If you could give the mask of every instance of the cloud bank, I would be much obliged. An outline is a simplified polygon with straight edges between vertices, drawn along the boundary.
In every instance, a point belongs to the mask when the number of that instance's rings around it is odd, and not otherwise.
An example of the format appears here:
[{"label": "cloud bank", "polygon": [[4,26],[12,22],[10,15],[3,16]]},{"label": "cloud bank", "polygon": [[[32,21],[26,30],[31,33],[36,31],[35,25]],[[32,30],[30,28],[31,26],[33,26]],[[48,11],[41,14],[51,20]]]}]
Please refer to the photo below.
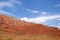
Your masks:
[{"label": "cloud bank", "polygon": [[34,18],[30,18],[24,17],[19,19],[22,20],[29,22],[38,23],[42,23],[46,22],[50,20],[56,19],[60,19],[60,15],[54,15],[50,16],[42,16]]}]

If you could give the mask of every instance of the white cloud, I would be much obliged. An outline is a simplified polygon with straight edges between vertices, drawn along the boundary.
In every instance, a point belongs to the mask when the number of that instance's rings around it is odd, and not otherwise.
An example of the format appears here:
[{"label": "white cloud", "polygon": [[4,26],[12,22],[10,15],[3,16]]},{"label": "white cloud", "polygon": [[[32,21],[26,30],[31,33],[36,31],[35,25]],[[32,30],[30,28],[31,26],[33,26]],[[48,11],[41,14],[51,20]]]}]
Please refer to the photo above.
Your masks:
[{"label": "white cloud", "polygon": [[35,13],[39,13],[44,15],[48,13],[44,11],[40,12],[39,10],[35,10],[27,9],[28,12]]},{"label": "white cloud", "polygon": [[20,5],[22,4],[22,3],[18,1],[15,2]]},{"label": "white cloud", "polygon": [[44,21],[41,17],[41,19],[37,18],[29,18],[26,17],[22,18],[19,19],[29,22],[38,23],[45,22],[45,19]]},{"label": "white cloud", "polygon": [[0,14],[4,14],[16,17],[15,15],[5,11],[1,10],[0,9]]},{"label": "white cloud", "polygon": [[59,20],[60,16],[60,15],[54,15],[50,16],[42,16],[34,18],[30,18],[24,17],[19,19],[22,20],[29,22],[38,23],[43,23],[49,21],[47,20],[57,19],[58,18]]},{"label": "white cloud", "polygon": [[23,4],[18,0],[9,0],[9,2],[16,3],[20,5]]},{"label": "white cloud", "polygon": [[32,13],[40,13],[40,11],[38,10],[34,10],[28,9],[26,10]]},{"label": "white cloud", "polygon": [[20,4],[22,3],[17,0],[7,0],[9,1],[4,1],[0,2],[0,9],[2,9],[2,8],[7,6],[13,9],[14,7],[14,3],[16,3],[20,5],[22,5]]},{"label": "white cloud", "polygon": [[39,13],[39,11],[37,10],[33,10],[32,13]]},{"label": "white cloud", "polygon": [[53,7],[60,7],[60,4],[57,4]]},{"label": "white cloud", "polygon": [[42,12],[43,15],[48,14],[46,12]]},{"label": "white cloud", "polygon": [[0,9],[6,6],[11,7],[12,7],[12,4],[9,2],[0,2]]}]

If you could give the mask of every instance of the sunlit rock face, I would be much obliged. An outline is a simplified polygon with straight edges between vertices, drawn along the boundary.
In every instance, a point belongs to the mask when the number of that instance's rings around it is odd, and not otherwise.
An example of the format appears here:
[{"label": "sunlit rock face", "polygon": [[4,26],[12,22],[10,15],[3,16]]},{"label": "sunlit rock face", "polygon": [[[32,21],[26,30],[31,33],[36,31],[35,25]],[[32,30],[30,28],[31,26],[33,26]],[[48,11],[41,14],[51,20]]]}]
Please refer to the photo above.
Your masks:
[{"label": "sunlit rock face", "polygon": [[[7,38],[10,36],[10,37],[12,37],[13,40],[15,39],[16,36],[18,36],[18,37],[21,36],[22,37],[21,35],[25,36],[26,34],[28,38],[28,40],[30,39],[30,36],[32,36],[33,40],[34,40],[34,37],[33,36],[41,36],[41,37],[43,38],[42,40],[45,40],[46,39],[47,40],[47,38],[46,38],[48,35],[49,37],[51,36],[55,38],[58,40],[58,38],[60,38],[60,29],[57,28],[54,28],[54,27],[48,27],[48,26],[42,24],[35,24],[35,23],[26,22],[21,20],[14,17],[8,16],[7,15],[0,14],[0,34],[1,36],[4,35],[6,36],[6,35],[9,35],[9,36],[7,36]],[[16,40],[18,39],[18,40],[21,40],[18,38]],[[39,40],[39,39],[36,39],[36,40]],[[12,36],[10,36],[11,34]],[[44,37],[42,37],[43,35]],[[0,38],[1,40],[2,38]],[[53,38],[52,40],[54,40]],[[55,37],[55,36],[57,36]],[[4,39],[4,37],[3,38]],[[24,39],[24,37],[23,38]],[[1,35],[2,34],[2,35]],[[50,36],[49,35],[50,35]],[[14,37],[13,37],[14,36]],[[46,36],[46,37],[45,37]],[[38,38],[38,37],[37,37]],[[6,39],[6,38],[5,39]],[[45,38],[45,39],[44,39]]]}]

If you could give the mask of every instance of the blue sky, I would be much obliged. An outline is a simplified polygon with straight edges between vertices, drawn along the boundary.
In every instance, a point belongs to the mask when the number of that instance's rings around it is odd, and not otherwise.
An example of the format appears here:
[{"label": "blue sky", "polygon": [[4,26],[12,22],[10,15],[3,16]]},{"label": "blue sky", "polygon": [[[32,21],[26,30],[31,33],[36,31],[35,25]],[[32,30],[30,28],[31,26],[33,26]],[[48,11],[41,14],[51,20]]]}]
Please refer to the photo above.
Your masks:
[{"label": "blue sky", "polygon": [[9,15],[19,18],[21,20],[28,21],[26,22],[31,22],[35,23],[48,25],[51,26],[55,26],[60,28],[59,25],[60,27],[60,0],[0,0],[0,13]]}]

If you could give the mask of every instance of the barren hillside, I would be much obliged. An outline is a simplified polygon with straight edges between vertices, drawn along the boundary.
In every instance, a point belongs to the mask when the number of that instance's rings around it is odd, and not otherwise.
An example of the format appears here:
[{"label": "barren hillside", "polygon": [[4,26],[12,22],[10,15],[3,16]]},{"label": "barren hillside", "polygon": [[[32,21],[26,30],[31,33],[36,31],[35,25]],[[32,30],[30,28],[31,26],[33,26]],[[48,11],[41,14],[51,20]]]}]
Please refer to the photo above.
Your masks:
[{"label": "barren hillside", "polygon": [[8,16],[1,14],[0,15],[0,40],[60,40],[60,29],[56,28],[52,28],[42,24],[38,24],[26,22],[13,17]]}]

